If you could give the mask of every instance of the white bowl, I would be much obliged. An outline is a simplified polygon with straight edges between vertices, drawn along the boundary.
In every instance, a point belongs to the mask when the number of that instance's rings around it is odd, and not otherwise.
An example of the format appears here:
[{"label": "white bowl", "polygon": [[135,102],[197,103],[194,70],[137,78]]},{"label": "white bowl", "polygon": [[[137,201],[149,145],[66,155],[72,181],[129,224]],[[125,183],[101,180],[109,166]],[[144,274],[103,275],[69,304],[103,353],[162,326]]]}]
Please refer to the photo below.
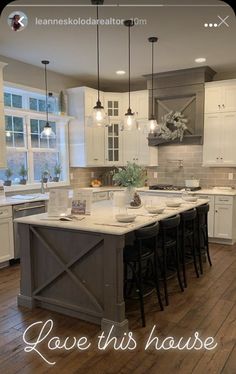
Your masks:
[{"label": "white bowl", "polygon": [[191,196],[187,196],[182,199],[189,202],[196,202],[198,200],[197,197]]},{"label": "white bowl", "polygon": [[133,222],[136,218],[136,216],[134,215],[130,215],[118,214],[120,215],[116,215],[115,217],[118,222],[128,223]]},{"label": "white bowl", "polygon": [[166,207],[154,206],[145,206],[145,208],[149,213],[154,214],[159,214],[163,213],[163,212],[165,208]]},{"label": "white bowl", "polygon": [[174,200],[170,199],[166,201],[166,206],[169,207],[178,207],[183,203],[177,200]]}]

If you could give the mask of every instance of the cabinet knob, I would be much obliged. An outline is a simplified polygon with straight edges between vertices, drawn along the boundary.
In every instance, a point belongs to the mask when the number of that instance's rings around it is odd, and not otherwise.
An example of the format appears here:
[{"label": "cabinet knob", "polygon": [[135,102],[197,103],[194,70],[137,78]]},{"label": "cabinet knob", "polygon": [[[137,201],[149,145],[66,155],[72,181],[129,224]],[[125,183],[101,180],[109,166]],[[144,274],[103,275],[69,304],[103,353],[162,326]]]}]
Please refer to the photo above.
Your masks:
[{"label": "cabinet knob", "polygon": [[221,105],[218,105],[218,108],[221,109]]},{"label": "cabinet knob", "polygon": [[98,161],[98,158],[94,158],[94,161]]},{"label": "cabinet knob", "polygon": [[222,107],[225,108],[225,106],[226,105],[222,104]]},{"label": "cabinet knob", "polygon": [[222,156],[220,159],[223,160]]},{"label": "cabinet knob", "polygon": [[219,158],[220,157],[215,158],[218,160]]},{"label": "cabinet knob", "polygon": [[215,210],[215,213],[218,213],[218,210]]}]

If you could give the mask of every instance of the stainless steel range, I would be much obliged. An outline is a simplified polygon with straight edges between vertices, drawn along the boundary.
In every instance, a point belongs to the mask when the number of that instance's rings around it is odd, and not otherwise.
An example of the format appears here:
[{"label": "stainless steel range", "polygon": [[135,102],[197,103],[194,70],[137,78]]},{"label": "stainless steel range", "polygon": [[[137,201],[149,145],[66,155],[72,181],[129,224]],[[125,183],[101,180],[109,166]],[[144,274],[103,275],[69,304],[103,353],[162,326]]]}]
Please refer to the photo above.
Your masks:
[{"label": "stainless steel range", "polygon": [[156,190],[179,191],[183,190],[190,191],[197,191],[201,189],[201,187],[193,187],[177,186],[169,184],[159,184],[155,185],[149,186],[149,190]]}]

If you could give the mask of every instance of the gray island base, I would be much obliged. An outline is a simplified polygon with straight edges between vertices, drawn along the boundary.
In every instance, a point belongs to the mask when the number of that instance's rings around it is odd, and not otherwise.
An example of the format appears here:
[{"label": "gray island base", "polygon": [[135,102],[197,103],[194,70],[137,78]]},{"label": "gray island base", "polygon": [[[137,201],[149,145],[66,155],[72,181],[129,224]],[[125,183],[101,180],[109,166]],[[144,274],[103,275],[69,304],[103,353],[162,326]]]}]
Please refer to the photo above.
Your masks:
[{"label": "gray island base", "polygon": [[163,214],[152,216],[148,215],[144,208],[140,208],[134,224],[113,226],[117,224],[115,219],[111,201],[94,203],[92,214],[81,221],[67,222],[49,220],[46,213],[17,219],[20,241],[21,265],[21,276],[20,293],[18,297],[18,305],[30,308],[40,307],[100,325],[102,330],[106,333],[114,326],[113,333],[118,336],[128,330],[128,321],[125,315],[125,304],[123,294],[123,250],[127,233],[132,236],[133,231],[139,228],[189,209],[207,203],[206,199],[200,199],[195,203],[182,204],[178,209],[166,209]]}]

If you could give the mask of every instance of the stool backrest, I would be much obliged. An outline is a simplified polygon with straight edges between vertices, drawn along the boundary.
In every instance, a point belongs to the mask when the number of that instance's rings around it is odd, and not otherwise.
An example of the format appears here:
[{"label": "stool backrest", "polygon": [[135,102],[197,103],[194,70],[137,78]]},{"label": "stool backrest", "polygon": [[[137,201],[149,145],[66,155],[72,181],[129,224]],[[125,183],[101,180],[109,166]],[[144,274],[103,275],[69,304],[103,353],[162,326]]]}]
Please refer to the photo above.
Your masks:
[{"label": "stool backrest", "polygon": [[195,220],[197,215],[197,212],[195,208],[194,208],[192,209],[191,209],[187,211],[183,212],[180,214],[181,218],[182,223],[183,222],[187,222]]},{"label": "stool backrest", "polygon": [[207,202],[206,204],[199,206],[195,209],[197,209],[197,214],[200,215],[204,215],[208,213],[209,209],[209,205]]},{"label": "stool backrest", "polygon": [[159,222],[155,222],[154,224],[146,226],[137,230],[135,230],[135,235],[136,239],[141,240],[156,238],[159,232]]},{"label": "stool backrest", "polygon": [[173,229],[178,227],[180,223],[180,216],[179,214],[169,218],[163,219],[164,220],[160,221],[160,225],[162,230],[168,230]]}]

